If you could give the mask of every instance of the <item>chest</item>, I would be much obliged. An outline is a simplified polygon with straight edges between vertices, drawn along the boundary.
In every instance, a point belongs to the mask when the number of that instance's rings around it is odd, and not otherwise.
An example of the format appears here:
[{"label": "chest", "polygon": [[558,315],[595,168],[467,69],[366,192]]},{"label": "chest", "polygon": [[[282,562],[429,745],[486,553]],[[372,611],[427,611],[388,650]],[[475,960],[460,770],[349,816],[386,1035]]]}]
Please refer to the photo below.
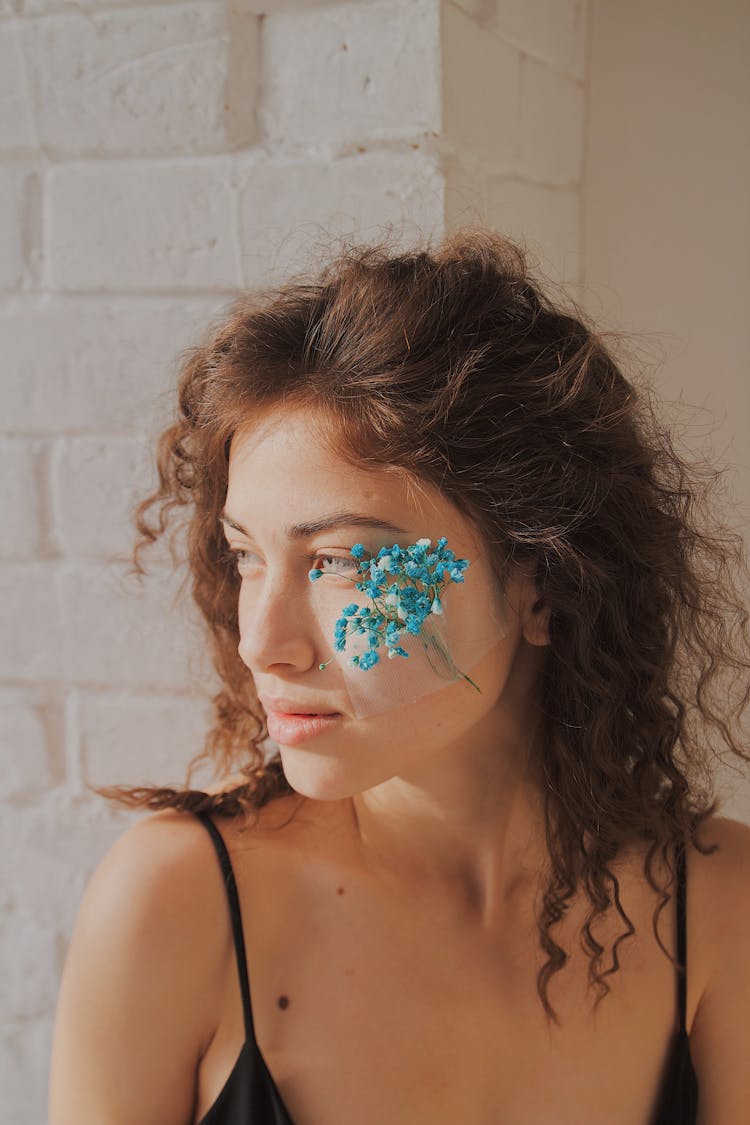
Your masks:
[{"label": "chest", "polygon": [[[528,902],[488,929],[465,924],[440,897],[382,894],[355,882],[311,878],[294,884],[284,896],[264,884],[265,876],[237,876],[242,902],[260,904],[253,917],[243,904],[243,921],[257,1042],[296,1125],[329,1125],[333,1120],[362,1125],[474,1122],[480,1125],[606,1122],[610,1125],[647,1125],[667,1055],[675,1019],[675,971],[654,940],[646,901],[626,904],[638,935],[620,947],[621,970],[609,978],[613,990],[594,1013],[587,983],[588,959],[580,949],[574,915],[554,936],[572,954],[566,967],[552,978],[549,995],[561,1022],[548,1024],[537,991],[537,972],[545,960]],[[199,1071],[199,1098],[203,1112],[212,1103],[232,1067],[244,1037],[235,966],[230,957],[223,1003],[226,1014]],[[613,918],[596,932],[600,940],[621,931],[622,923]],[[674,948],[672,929],[668,923],[659,928],[668,948]]]}]

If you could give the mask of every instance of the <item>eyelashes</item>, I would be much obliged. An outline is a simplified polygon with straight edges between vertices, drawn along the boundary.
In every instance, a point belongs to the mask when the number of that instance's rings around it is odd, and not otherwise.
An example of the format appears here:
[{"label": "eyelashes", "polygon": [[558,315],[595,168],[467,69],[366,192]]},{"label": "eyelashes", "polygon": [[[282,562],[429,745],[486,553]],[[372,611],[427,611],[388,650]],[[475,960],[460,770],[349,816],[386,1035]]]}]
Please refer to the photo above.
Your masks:
[{"label": "eyelashes", "polygon": [[[325,554],[312,554],[307,556],[308,570],[314,565],[318,569],[322,569],[324,574],[328,573],[348,575],[357,571],[357,560],[335,555]],[[247,565],[248,557],[258,557],[255,553],[246,549],[232,548],[225,548],[222,552],[221,557],[222,561],[231,565],[241,575],[243,566]],[[321,563],[333,563],[333,569],[325,570]]]},{"label": "eyelashes", "polygon": [[309,561],[313,562],[318,569],[323,569],[316,565],[322,561],[324,562],[329,561],[336,563],[343,564],[339,567],[334,569],[331,573],[348,573],[352,571],[358,571],[357,560],[349,559],[342,556],[328,555],[309,556]]}]

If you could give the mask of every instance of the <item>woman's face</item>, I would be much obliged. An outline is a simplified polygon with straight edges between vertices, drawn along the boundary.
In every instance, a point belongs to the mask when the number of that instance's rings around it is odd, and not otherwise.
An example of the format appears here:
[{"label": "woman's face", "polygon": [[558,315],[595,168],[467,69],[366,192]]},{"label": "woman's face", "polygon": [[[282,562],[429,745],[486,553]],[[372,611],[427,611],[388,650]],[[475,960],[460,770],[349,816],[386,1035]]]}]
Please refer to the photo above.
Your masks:
[{"label": "woman's face", "polygon": [[[269,736],[278,744],[285,774],[292,788],[311,798],[330,800],[350,796],[421,766],[432,756],[473,743],[481,726],[484,736],[508,722],[502,711],[524,705],[517,692],[507,699],[504,693],[516,652],[525,644],[522,603],[532,590],[531,580],[516,573],[501,594],[471,525],[436,488],[427,486],[424,495],[409,497],[399,476],[359,469],[333,455],[319,436],[309,410],[268,410],[249,427],[235,434],[231,445],[224,525],[228,548],[238,551],[237,568],[241,578],[238,608],[241,658],[248,668],[268,716]],[[435,545],[443,535],[456,558],[469,559],[462,584],[447,583],[443,591],[444,618],[430,617],[426,623],[450,627],[451,653],[461,653],[457,665],[482,691],[463,678],[439,680],[407,638],[410,656],[389,659],[382,645],[378,664],[369,671],[349,666],[349,653],[334,650],[334,626],[345,604],[374,607],[370,597],[353,586],[363,579],[350,552],[355,543],[363,544],[367,557],[395,543],[404,548],[425,537]],[[340,713],[300,742],[272,715],[271,697],[284,697],[304,710]],[[347,512],[340,524],[289,536],[291,525],[314,524]],[[308,571],[321,568],[322,576],[311,583]],[[373,521],[369,526],[354,520],[351,514]]]}]

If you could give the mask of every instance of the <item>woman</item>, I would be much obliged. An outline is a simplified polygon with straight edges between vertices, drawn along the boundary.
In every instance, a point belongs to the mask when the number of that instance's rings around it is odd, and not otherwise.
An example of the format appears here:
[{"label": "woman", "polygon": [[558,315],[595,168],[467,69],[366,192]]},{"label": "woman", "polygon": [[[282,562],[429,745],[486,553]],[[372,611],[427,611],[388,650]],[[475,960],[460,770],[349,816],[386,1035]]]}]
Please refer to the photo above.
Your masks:
[{"label": "woman", "polygon": [[180,376],[178,417],[158,442],[159,488],[137,508],[138,550],[159,537],[174,506],[187,507],[189,567],[222,685],[206,747],[223,779],[212,791],[108,788],[103,795],[155,811],[124,832],[91,876],[76,923],[61,986],[51,1064],[51,1124],[353,1125],[737,1123],[750,1103],[747,1015],[750,998],[750,828],[716,814],[710,794],[708,735],[714,730],[737,758],[748,758],[735,729],[750,697],[747,620],[729,565],[743,562],[737,539],[709,529],[704,488],[584,315],[555,304],[532,278],[519,247],[489,232],[465,229],[429,253],[398,254],[384,246],[351,248],[310,279],[241,299],[204,345],[190,352]]}]

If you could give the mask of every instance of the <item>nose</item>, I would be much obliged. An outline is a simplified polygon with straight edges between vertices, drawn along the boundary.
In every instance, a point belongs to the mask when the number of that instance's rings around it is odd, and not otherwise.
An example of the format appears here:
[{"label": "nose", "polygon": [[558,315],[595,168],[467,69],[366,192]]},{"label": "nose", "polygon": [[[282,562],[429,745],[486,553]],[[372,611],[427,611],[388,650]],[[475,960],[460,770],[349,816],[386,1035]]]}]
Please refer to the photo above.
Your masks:
[{"label": "nose", "polygon": [[295,595],[285,584],[268,582],[262,590],[241,587],[238,606],[240,638],[238,652],[244,664],[253,672],[264,673],[282,662],[302,672],[327,659],[323,651],[323,642],[308,600],[303,595]]}]

